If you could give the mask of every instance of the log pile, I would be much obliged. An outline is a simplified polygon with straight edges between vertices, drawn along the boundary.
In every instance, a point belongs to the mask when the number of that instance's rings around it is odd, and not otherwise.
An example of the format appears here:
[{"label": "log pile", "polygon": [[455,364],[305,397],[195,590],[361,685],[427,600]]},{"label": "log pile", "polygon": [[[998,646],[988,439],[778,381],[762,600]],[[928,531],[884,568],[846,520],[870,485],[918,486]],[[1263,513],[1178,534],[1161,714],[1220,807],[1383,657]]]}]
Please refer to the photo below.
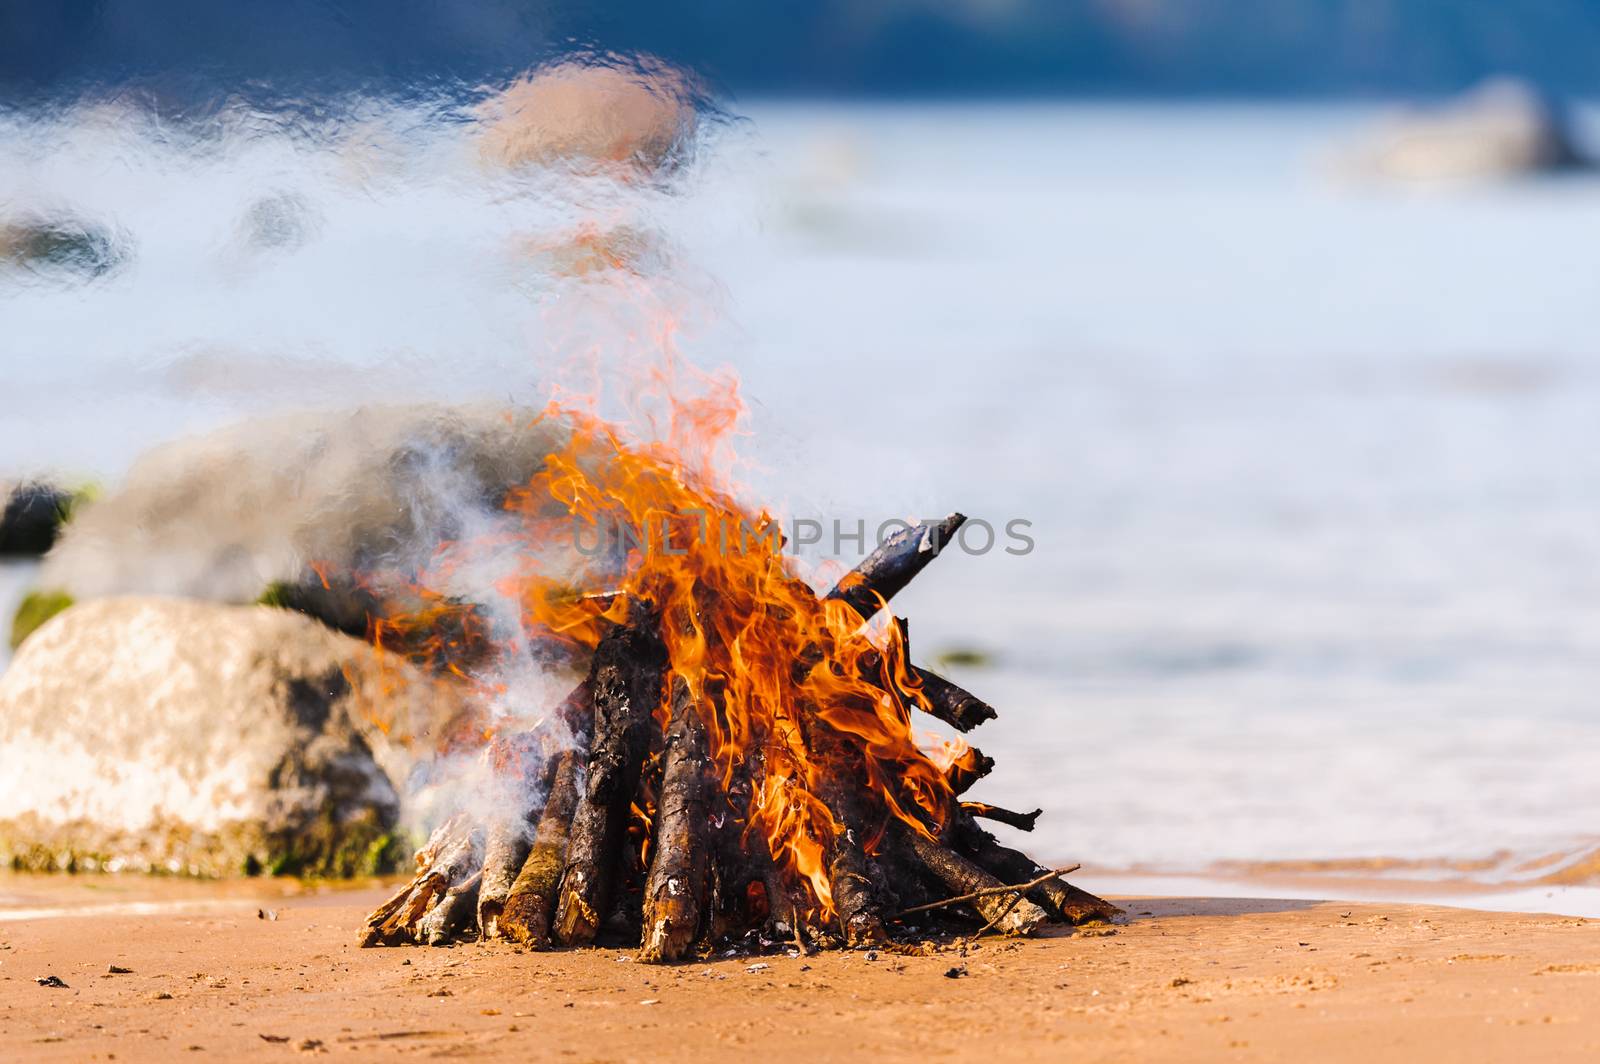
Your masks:
[{"label": "log pile", "polygon": [[[518,785],[490,821],[459,814],[442,824],[416,855],[417,875],[370,916],[362,945],[438,944],[479,936],[534,949],[617,941],[635,947],[645,962],[670,962],[708,953],[749,934],[806,948],[878,946],[939,923],[1027,936],[1046,924],[1110,920],[1121,911],[996,840],[982,821],[1031,831],[1040,813],[1017,813],[962,797],[995,763],[962,743],[929,782],[886,778],[872,732],[858,722],[910,705],[965,733],[997,714],[994,709],[950,680],[908,663],[905,621],[897,621],[888,641],[846,655],[826,636],[799,643],[784,669],[795,693],[744,746],[728,711],[739,676],[696,672],[685,660],[735,629],[714,622],[712,592],[698,582],[690,598],[629,590],[597,640],[587,677],[558,710],[568,740],[552,748],[536,735],[505,740],[519,755],[496,760]],[[861,629],[949,543],[964,518],[956,515],[911,527],[885,541],[815,606]],[[865,716],[840,717],[826,700],[834,689]],[[878,706],[863,704],[863,688],[879,694]]]}]

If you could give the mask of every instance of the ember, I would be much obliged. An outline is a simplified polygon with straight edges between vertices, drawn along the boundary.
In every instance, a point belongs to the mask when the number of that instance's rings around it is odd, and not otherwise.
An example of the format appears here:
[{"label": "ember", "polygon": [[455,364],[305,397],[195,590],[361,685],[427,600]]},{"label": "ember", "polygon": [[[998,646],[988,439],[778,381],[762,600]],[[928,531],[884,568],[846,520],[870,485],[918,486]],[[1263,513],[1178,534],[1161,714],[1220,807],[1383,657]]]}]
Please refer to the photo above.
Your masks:
[{"label": "ember", "polygon": [[[795,573],[770,515],[743,510],[714,472],[705,441],[733,424],[725,405],[695,407],[665,443],[629,448],[597,418],[551,410],[575,425],[569,444],[506,507],[519,517],[525,566],[502,586],[518,602],[524,634],[589,654],[588,677],[536,727],[493,736],[482,754],[509,799],[488,823],[461,813],[445,821],[416,855],[417,875],[368,919],[363,944],[442,943],[469,936],[503,939],[536,949],[616,938],[637,944],[644,961],[673,962],[754,930],[805,947],[878,945],[915,923],[966,918],[977,928],[1026,936],[1045,923],[1110,919],[1121,910],[1070,885],[979,826],[987,818],[1030,831],[1036,818],[960,798],[994,763],[959,739],[928,750],[915,738],[914,713],[926,713],[965,733],[996,714],[992,707],[943,677],[910,664],[906,621],[879,617],[887,602],[936,557],[965,519],[960,514],[902,529],[821,596]],[[538,562],[574,520],[622,521],[660,534],[626,552],[589,558],[584,573],[548,573]],[[378,625],[408,646],[449,612],[443,602]]]}]

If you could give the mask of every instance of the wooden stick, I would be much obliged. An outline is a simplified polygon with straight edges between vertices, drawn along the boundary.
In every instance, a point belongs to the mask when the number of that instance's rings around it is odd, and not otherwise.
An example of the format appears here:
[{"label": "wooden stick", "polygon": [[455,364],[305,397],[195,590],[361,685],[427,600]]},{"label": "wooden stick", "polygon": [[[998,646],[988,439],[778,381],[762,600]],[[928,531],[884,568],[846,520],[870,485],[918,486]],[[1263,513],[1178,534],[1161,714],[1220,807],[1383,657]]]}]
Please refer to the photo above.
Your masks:
[{"label": "wooden stick", "polygon": [[[981,897],[1015,893],[1019,896],[1035,888],[1053,876],[1065,875],[1080,869],[1082,864],[1076,864],[1067,868],[1047,872],[1026,883],[983,888],[935,902],[909,907],[898,913],[898,919],[920,912],[933,910],[957,904],[969,902]],[[1008,905],[1006,912],[1011,911]]]},{"label": "wooden stick", "polygon": [[701,705],[682,676],[673,681],[671,715],[663,758],[662,780],[655,825],[655,848],[645,886],[641,959],[652,964],[680,960],[694,942],[702,911],[707,882],[707,734]]},{"label": "wooden stick", "polygon": [[988,775],[993,769],[995,761],[975,747],[970,747],[947,768],[945,774],[946,780],[953,794],[959,795],[964,793],[979,780]]},{"label": "wooden stick", "polygon": [[[966,517],[954,512],[941,522],[926,522],[893,536],[842,578],[824,598],[844,602],[866,622],[893,596],[907,585],[939,553],[939,549],[952,538]],[[993,707],[942,676],[916,665],[908,667],[927,703],[930,714],[964,733],[999,715]],[[823,656],[819,648],[811,645],[801,650],[795,664],[794,681],[799,684]],[[899,621],[903,638],[907,629],[903,619]]]},{"label": "wooden stick", "polygon": [[813,721],[807,729],[813,756],[831,769],[819,795],[837,824],[826,854],[834,904],[845,944],[850,947],[880,945],[888,940],[874,870],[862,844],[870,823],[862,800],[867,794],[864,768],[858,748],[847,736],[815,717],[815,707],[802,708],[802,715]]},{"label": "wooden stick", "polygon": [[939,521],[927,521],[905,528],[886,539],[831,590],[826,597],[845,602],[864,620],[870,620],[886,602],[902,589],[935,558],[954,536],[965,519],[961,513],[953,513]]},{"label": "wooden stick", "polygon": [[997,718],[998,712],[990,705],[951,681],[927,669],[912,664],[910,671],[920,683],[922,693],[928,702],[930,714],[962,732],[970,731],[985,721]]},{"label": "wooden stick", "polygon": [[880,904],[867,857],[853,827],[844,826],[835,835],[829,857],[829,874],[841,930],[846,946],[851,947],[881,945],[889,939],[882,918]]},{"label": "wooden stick", "polygon": [[630,603],[628,623],[608,631],[597,647],[591,667],[590,686],[593,703],[593,739],[585,789],[574,813],[556,915],[556,937],[566,945],[590,944],[609,913],[630,810],[652,730],[654,711],[660,703],[666,656],[657,631],[658,617],[643,603]]},{"label": "wooden stick", "polygon": [[522,733],[496,738],[490,745],[488,753],[495,812],[487,830],[481,888],[478,892],[476,923],[484,939],[498,937],[498,919],[530,848],[535,826],[544,802],[553,763],[547,757],[545,744],[536,733]]},{"label": "wooden stick", "polygon": [[475,828],[464,815],[456,815],[438,827],[415,856],[419,871],[415,877],[369,916],[361,940],[361,946],[392,945],[415,940],[417,925],[441,897],[479,872],[482,860],[483,832]]},{"label": "wooden stick", "polygon": [[550,926],[557,902],[557,891],[564,865],[571,822],[582,785],[582,755],[576,751],[568,751],[557,758],[547,801],[541,814],[529,852],[508,894],[503,910],[497,917],[497,930],[508,940],[535,950],[547,949],[550,944]]},{"label": "wooden stick", "polygon": [[1036,809],[1028,813],[1020,813],[1004,808],[980,802],[961,801],[960,806],[962,811],[973,817],[987,819],[1029,832],[1034,830],[1037,820],[1042,815],[1043,809]]},{"label": "wooden stick", "polygon": [[483,880],[480,872],[458,886],[448,890],[419,922],[417,932],[418,940],[430,946],[444,946],[458,938],[470,935],[474,926],[474,917]]},{"label": "wooden stick", "polygon": [[970,902],[983,918],[993,922],[1006,934],[1029,935],[1050,918],[1044,909],[1025,899],[1008,906],[996,897],[1011,892],[1002,882],[965,858],[917,832],[903,832],[909,839],[910,848],[931,874],[945,883],[947,887],[970,896]]},{"label": "wooden stick", "polygon": [[[1022,852],[1003,846],[968,816],[961,816],[956,822],[953,837],[955,845],[976,863],[994,875],[1008,879],[1018,879],[1043,875],[1047,871]],[[1035,898],[1067,922],[1076,925],[1095,920],[1109,921],[1123,914],[1123,910],[1111,903],[1078,888],[1052,874],[1044,877],[1035,889]]]}]

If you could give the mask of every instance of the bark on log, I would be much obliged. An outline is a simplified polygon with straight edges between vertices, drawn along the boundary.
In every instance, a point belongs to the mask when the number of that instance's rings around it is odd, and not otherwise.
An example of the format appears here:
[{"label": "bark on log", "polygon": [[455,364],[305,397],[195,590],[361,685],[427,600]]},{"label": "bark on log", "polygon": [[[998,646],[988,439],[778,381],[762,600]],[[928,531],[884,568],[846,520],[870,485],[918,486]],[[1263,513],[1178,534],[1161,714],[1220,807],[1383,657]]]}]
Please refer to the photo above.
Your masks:
[{"label": "bark on log", "polygon": [[476,928],[475,917],[482,881],[481,877],[476,877],[446,893],[422,919],[418,927],[418,940],[430,946],[442,946],[471,935]]},{"label": "bark on log", "polygon": [[829,872],[834,904],[837,909],[841,933],[847,947],[882,945],[888,938],[883,918],[883,908],[875,886],[873,874],[856,828],[846,824],[835,836],[829,854]]},{"label": "bark on log", "polygon": [[585,788],[574,814],[557,908],[556,936],[567,945],[590,944],[607,916],[614,893],[616,869],[627,828],[629,812],[649,742],[653,713],[660,701],[666,655],[656,630],[657,617],[637,602],[630,609],[629,622],[608,632],[597,647],[591,667],[590,684],[594,708],[592,745]]},{"label": "bark on log", "polygon": [[694,942],[706,898],[708,833],[707,802],[708,741],[702,706],[684,679],[674,679],[671,715],[663,758],[662,779],[655,824],[655,848],[644,893],[641,959],[652,964],[683,959]]},{"label": "bark on log", "polygon": [[[955,895],[1005,886],[1004,882],[966,858],[917,833],[907,832],[910,848],[923,865]],[[1050,918],[1045,910],[1025,898],[1018,900],[1003,894],[993,894],[973,899],[971,904],[986,921],[994,922],[998,930],[1011,935],[1029,935]]]},{"label": "bark on log", "polygon": [[994,708],[953,682],[927,669],[912,664],[910,671],[919,681],[931,715],[962,732],[968,732],[988,720],[995,719],[998,715]]},{"label": "bark on log", "polygon": [[546,949],[550,944],[550,927],[567,850],[570,826],[582,787],[582,757],[577,751],[570,751],[558,757],[547,799],[526,858],[497,919],[498,931],[502,937],[532,949]]},{"label": "bark on log", "polygon": [[501,818],[491,825],[486,844],[483,877],[478,893],[477,924],[484,938],[499,937],[498,921],[516,878],[520,872],[530,847],[530,826],[526,818]]},{"label": "bark on log", "polygon": [[870,620],[886,602],[902,589],[936,557],[955,535],[965,518],[961,513],[953,513],[939,521],[926,521],[904,529],[887,538],[828,593],[827,598],[845,602],[865,620]]},{"label": "bark on log", "polygon": [[819,795],[838,825],[827,851],[828,872],[842,937],[848,947],[879,945],[887,940],[883,906],[873,869],[864,848],[867,820],[861,802],[866,793],[865,776],[858,764],[860,753],[846,737],[819,720],[809,730],[814,757],[831,768],[827,784]]},{"label": "bark on log", "polygon": [[[1002,845],[968,817],[960,817],[955,829],[955,844],[980,866],[1007,882],[1020,882],[1034,879],[1048,870],[1023,853]],[[1109,921],[1124,913],[1122,909],[1055,876],[1033,890],[1030,895],[1067,922],[1076,925],[1095,920]]]},{"label": "bark on log", "polygon": [[1012,810],[980,802],[972,802],[962,801],[959,808],[971,817],[986,819],[1005,824],[1023,831],[1034,831],[1038,818],[1042,815],[1043,809],[1036,809],[1028,813],[1019,813]]}]

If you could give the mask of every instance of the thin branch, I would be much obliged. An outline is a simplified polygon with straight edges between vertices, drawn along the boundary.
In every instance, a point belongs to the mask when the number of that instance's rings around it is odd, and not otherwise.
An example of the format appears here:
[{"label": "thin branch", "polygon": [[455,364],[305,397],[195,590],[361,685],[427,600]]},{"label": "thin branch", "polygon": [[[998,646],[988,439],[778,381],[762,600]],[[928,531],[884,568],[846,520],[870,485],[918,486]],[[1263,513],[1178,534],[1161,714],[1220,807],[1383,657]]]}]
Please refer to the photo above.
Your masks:
[{"label": "thin branch", "polygon": [[1024,892],[1020,891],[1011,898],[1007,905],[981,928],[970,936],[963,945],[963,949],[992,929],[1012,911],[1024,897]]},{"label": "thin branch", "polygon": [[[898,916],[902,918],[919,912],[931,910],[971,901],[981,897],[1011,893],[1015,893],[1018,900],[1027,891],[1032,889],[1055,877],[1067,875],[1080,869],[1082,864],[1076,864],[1070,867],[1047,872],[1026,883],[979,889],[965,894],[935,902],[914,906],[901,911]],[[1015,898],[1006,912],[1017,903]]]}]

